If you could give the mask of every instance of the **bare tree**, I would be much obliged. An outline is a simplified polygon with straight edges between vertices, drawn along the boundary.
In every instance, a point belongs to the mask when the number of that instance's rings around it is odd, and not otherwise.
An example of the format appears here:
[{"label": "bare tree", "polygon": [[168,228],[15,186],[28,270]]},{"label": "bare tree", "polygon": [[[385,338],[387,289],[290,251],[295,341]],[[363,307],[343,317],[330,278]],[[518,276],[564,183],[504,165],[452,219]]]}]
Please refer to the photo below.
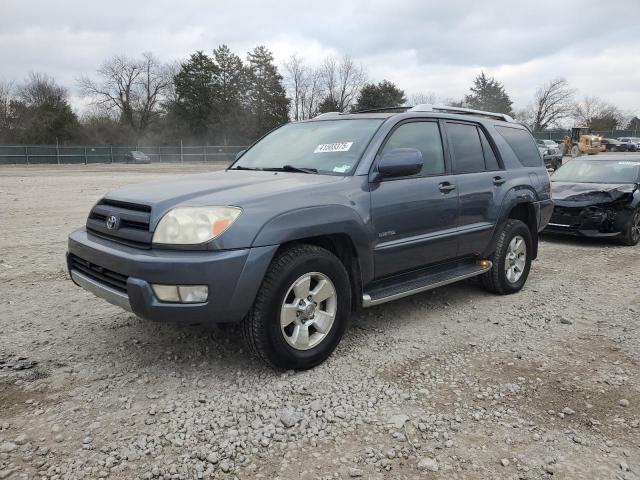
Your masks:
[{"label": "bare tree", "polygon": [[105,61],[97,71],[100,81],[96,81],[86,76],[81,77],[78,82],[84,95],[91,97],[94,105],[116,111],[122,123],[141,133],[145,131],[151,123],[160,113],[160,107],[165,96],[170,93],[172,79],[169,68],[150,53],[144,53],[141,59],[133,59],[122,56],[117,56]]},{"label": "bare tree", "polygon": [[30,72],[27,79],[23,85],[19,86],[17,91],[19,99],[27,105],[33,107],[38,107],[49,104],[55,104],[66,99],[68,93],[65,88],[57,84],[53,78],[45,74],[36,72]]},{"label": "bare tree", "polygon": [[14,92],[14,88],[12,83],[7,81],[0,81],[0,141],[8,141],[12,127],[11,110],[11,101],[13,100]]},{"label": "bare tree", "polygon": [[602,130],[613,129],[624,121],[624,116],[620,110],[615,106],[595,96],[585,96],[581,102],[577,103],[574,107],[572,116],[577,123],[593,128],[595,130]]},{"label": "bare tree", "polygon": [[362,87],[366,82],[367,78],[366,72],[363,66],[356,64],[350,56],[346,55],[339,59],[332,57],[328,57],[321,67],[322,84],[324,92],[325,99],[330,99],[336,106],[340,112],[344,112],[354,103],[359,92]]},{"label": "bare tree", "polygon": [[553,126],[557,126],[560,121],[571,116],[575,92],[564,78],[555,78],[538,88],[535,94],[533,102],[530,109],[531,113],[529,114],[531,126],[534,131],[541,131]]},{"label": "bare tree", "polygon": [[322,76],[319,69],[314,69],[309,71],[309,73],[305,87],[305,93],[303,97],[303,107],[302,111],[304,120],[305,119],[313,118],[317,113],[319,104],[322,98]]},{"label": "bare tree", "polygon": [[309,74],[309,70],[306,66],[303,58],[293,53],[284,64],[284,70],[286,86],[292,99],[291,106],[294,121],[301,120],[303,116],[304,98],[306,93],[307,83],[307,78]]},{"label": "bare tree", "polygon": [[437,104],[441,103],[438,98],[436,94],[432,92],[420,92],[409,95],[409,99],[408,104],[413,106],[423,104]]}]

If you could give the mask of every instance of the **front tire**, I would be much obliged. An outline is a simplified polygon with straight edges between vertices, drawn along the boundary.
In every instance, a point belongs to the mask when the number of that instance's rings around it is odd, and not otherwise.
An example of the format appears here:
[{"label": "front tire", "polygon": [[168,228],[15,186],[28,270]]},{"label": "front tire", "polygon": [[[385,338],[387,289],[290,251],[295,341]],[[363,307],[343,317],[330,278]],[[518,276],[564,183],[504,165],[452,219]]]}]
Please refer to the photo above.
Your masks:
[{"label": "front tire", "polygon": [[346,328],[351,308],[351,291],[348,273],[340,260],[330,252],[317,246],[304,244],[290,247],[278,253],[267,272],[251,310],[242,322],[242,332],[245,343],[256,356],[274,368],[304,370],[316,366],[329,357],[339,342]]},{"label": "front tire", "polygon": [[499,234],[496,249],[491,258],[493,265],[490,271],[482,275],[481,280],[485,289],[493,293],[503,295],[515,293],[521,290],[527,280],[531,265],[531,256],[533,244],[531,233],[524,222],[514,219],[508,219]]},{"label": "front tire", "polygon": [[640,241],[640,206],[633,211],[625,228],[624,236],[622,237],[622,241],[625,245],[632,246],[637,245]]}]

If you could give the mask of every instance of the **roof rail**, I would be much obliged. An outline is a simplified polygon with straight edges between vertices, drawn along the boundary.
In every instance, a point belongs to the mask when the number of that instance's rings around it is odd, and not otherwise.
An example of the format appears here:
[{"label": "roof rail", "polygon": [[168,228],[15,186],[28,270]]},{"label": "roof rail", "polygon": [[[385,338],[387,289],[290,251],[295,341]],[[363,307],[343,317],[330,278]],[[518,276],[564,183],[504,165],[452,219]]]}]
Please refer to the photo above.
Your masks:
[{"label": "roof rail", "polygon": [[339,115],[342,113],[338,112],[325,112],[314,117],[314,119],[323,118],[323,117]]},{"label": "roof rail", "polygon": [[409,109],[409,111],[424,112],[437,112],[480,116],[497,120],[500,120],[513,123],[517,123],[512,117],[506,114],[471,109],[467,108],[427,104],[419,104]]},{"label": "roof rail", "polygon": [[411,108],[413,108],[409,106],[397,106],[393,107],[385,107],[369,109],[361,110],[351,113],[358,113],[356,114],[367,113],[386,112],[401,111],[405,111]]}]

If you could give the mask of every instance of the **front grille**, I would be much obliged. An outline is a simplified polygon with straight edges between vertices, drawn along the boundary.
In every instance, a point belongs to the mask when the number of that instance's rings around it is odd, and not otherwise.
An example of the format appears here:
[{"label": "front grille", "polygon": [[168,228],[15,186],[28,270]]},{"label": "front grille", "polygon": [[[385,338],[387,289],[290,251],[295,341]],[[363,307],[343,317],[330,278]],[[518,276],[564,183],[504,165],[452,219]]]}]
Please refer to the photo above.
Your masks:
[{"label": "front grille", "polygon": [[[152,235],[149,230],[151,207],[147,205],[143,205],[107,199],[102,199],[92,210],[89,215],[86,226],[90,232],[105,238],[138,248],[151,248]],[[117,223],[114,228],[110,229],[107,226],[107,219],[112,215],[117,218]]]},{"label": "front grille", "polygon": [[74,269],[98,282],[106,285],[116,290],[126,293],[127,291],[127,276],[113,271],[92,263],[70,253],[69,258],[69,265],[70,269]]},{"label": "front grille", "polygon": [[570,226],[575,227],[580,225],[580,214],[582,209],[578,208],[567,208],[555,206],[550,222],[551,223],[566,225]]}]

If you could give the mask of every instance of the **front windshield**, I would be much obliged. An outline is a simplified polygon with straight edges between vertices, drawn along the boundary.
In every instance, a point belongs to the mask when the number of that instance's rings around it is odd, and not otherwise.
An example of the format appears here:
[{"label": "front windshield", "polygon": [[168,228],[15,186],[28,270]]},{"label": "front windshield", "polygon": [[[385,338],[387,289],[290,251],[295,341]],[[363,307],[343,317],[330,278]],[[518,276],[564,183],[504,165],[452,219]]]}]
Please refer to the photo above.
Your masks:
[{"label": "front windshield", "polygon": [[640,161],[587,161],[573,160],[560,167],[551,177],[552,181],[582,183],[595,183],[612,184],[633,183],[638,182],[640,167]]},{"label": "front windshield", "polygon": [[351,173],[374,133],[383,121],[382,119],[352,119],[348,120],[334,120],[293,123],[288,124],[267,135],[244,154],[231,168],[236,169],[280,169],[286,166],[291,167],[316,170],[320,173],[342,175]]}]

